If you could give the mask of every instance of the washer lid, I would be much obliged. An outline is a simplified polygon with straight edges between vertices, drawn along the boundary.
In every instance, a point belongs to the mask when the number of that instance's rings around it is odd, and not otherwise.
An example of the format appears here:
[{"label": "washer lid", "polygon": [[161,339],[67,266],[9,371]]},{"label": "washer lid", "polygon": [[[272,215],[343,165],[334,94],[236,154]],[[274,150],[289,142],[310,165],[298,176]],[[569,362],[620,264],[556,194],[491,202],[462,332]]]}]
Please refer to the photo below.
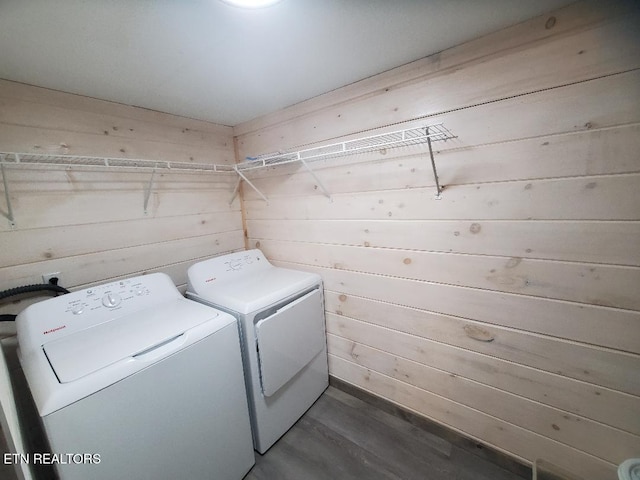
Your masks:
[{"label": "washer lid", "polygon": [[219,313],[211,309],[207,312],[193,308],[187,303],[179,300],[162,304],[156,307],[130,315],[123,316],[47,343],[43,347],[44,352],[60,383],[72,382],[128,357],[133,357],[172,341],[188,330],[194,327],[217,317]]}]

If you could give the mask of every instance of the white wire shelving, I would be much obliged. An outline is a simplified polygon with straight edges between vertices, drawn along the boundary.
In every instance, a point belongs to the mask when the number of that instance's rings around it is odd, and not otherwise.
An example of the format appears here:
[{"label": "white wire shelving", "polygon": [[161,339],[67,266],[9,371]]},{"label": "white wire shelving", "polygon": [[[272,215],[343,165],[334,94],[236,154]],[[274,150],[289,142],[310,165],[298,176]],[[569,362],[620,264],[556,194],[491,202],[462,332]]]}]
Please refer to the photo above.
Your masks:
[{"label": "white wire shelving", "polygon": [[[237,165],[238,175],[261,196],[263,200],[268,201],[266,197],[250,182],[242,172],[274,166],[298,162],[302,164],[315,180],[326,197],[331,198],[330,193],[308,164],[310,162],[384,149],[404,147],[427,144],[436,185],[436,200],[441,198],[442,188],[439,182],[432,146],[433,142],[452,140],[457,137],[441,123],[421,126],[374,135],[356,138],[351,140],[294,151],[265,154],[254,157],[249,157]],[[239,186],[239,182],[234,191],[234,196]]]},{"label": "white wire shelving", "polygon": [[246,170],[303,161],[307,162],[339,157],[352,154],[361,153],[387,148],[403,147],[441,141],[445,141],[456,138],[443,124],[439,124],[417,127],[369,136],[332,144],[290,152],[280,152],[262,155],[255,157],[249,157],[239,165],[239,169]]},{"label": "white wire shelving", "polygon": [[9,189],[6,167],[21,167],[38,166],[74,168],[107,169],[124,171],[131,170],[143,170],[152,171],[144,193],[143,207],[145,216],[148,213],[148,204],[155,177],[156,171],[191,172],[218,173],[226,172],[231,173],[236,173],[235,165],[226,165],[180,162],[175,162],[156,160],[117,158],[47,154],[5,152],[0,154],[0,170],[2,174],[6,207],[7,211],[0,213],[7,218],[11,227],[15,228],[15,219]]},{"label": "white wire shelving", "polygon": [[293,151],[279,152],[248,157],[244,161],[234,165],[181,162],[157,160],[117,158],[30,153],[0,152],[0,169],[2,174],[7,212],[1,212],[8,220],[11,226],[16,226],[8,186],[6,167],[47,166],[53,167],[122,170],[126,171],[131,169],[151,171],[151,175],[145,191],[144,200],[144,213],[146,214],[156,172],[191,172],[211,174],[218,173],[229,173],[237,175],[238,179],[229,203],[234,201],[242,181],[249,185],[264,201],[268,202],[267,198],[250,180],[247,175],[251,171],[259,169],[298,162],[311,174],[326,197],[331,198],[330,193],[308,163],[389,148],[406,147],[427,144],[437,190],[435,198],[440,200],[442,189],[439,183],[432,147],[432,142],[447,141],[458,137],[440,123],[356,138],[346,141]]},{"label": "white wire shelving", "polygon": [[46,165],[72,168],[77,167],[89,167],[115,169],[150,169],[183,172],[189,171],[212,172],[235,172],[234,165],[226,165],[154,160],[79,156],[48,154],[20,153],[6,152],[8,153],[0,153],[0,164],[4,165],[13,166]]}]

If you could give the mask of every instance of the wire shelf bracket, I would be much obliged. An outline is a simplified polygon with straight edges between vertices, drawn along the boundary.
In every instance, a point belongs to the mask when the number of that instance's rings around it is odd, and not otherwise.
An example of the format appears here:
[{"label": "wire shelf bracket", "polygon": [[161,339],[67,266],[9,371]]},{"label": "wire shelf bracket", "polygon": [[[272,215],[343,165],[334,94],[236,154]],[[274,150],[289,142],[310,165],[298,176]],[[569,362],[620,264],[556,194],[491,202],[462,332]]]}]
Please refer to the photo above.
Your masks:
[{"label": "wire shelf bracket", "polygon": [[[0,155],[0,170],[2,174],[5,198],[7,209],[6,213],[2,212],[3,216],[7,219],[11,228],[15,228],[15,222],[9,189],[8,183],[7,176],[4,163],[4,155]],[[19,156],[17,160],[19,163]]]},{"label": "wire shelf bracket", "polygon": [[315,180],[320,188],[328,199],[331,200],[331,196],[330,194],[322,182],[315,173],[309,166],[307,162],[303,159],[301,159],[300,162],[311,175]]},{"label": "wire shelf bracket", "polygon": [[430,127],[428,125],[425,129],[425,134],[427,138],[427,141],[430,158],[436,187],[436,191],[435,200],[442,200],[441,192],[442,194],[442,188],[440,185],[435,161],[432,146],[432,140],[429,134]]},{"label": "wire shelf bracket", "polygon": [[268,205],[268,198],[248,179],[240,170],[237,165],[234,168],[239,177],[238,181],[234,190],[234,192],[229,204],[232,204],[236,197],[238,192],[241,181],[244,180]]},{"label": "wire shelf bracket", "polygon": [[155,167],[152,171],[149,181],[149,182],[145,190],[144,203],[143,208],[144,206],[144,215],[148,215],[148,204],[152,190],[153,186],[154,178],[156,173],[156,169]]}]

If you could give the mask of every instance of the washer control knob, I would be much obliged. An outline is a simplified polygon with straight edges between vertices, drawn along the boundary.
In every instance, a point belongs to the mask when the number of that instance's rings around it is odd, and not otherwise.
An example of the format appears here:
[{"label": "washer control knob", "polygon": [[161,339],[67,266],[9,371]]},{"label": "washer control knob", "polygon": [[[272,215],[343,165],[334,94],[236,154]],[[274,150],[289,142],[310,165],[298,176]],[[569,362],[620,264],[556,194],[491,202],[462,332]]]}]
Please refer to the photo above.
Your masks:
[{"label": "washer control knob", "polygon": [[117,306],[121,303],[121,298],[118,294],[112,293],[108,293],[103,296],[102,301],[102,302],[104,306],[109,308],[113,308]]},{"label": "washer control knob", "polygon": [[71,313],[75,315],[79,315],[83,313],[84,311],[84,305],[77,305],[72,308]]}]

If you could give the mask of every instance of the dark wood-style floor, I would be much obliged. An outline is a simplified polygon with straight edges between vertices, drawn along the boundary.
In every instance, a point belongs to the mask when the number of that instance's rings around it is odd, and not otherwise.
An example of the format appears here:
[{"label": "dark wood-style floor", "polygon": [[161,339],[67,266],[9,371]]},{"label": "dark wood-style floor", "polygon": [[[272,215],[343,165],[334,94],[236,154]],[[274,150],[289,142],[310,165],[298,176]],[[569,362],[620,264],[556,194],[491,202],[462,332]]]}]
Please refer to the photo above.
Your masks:
[{"label": "dark wood-style floor", "polygon": [[[414,418],[405,419],[382,409],[391,408],[388,404],[375,405],[375,400],[366,402],[356,396],[331,386],[298,422],[264,455],[256,454],[256,464],[243,480],[414,480],[530,480],[530,469],[489,451],[438,426],[418,421]],[[12,465],[0,465],[0,479],[16,479]],[[508,469],[498,465],[494,461],[502,461]],[[3,452],[7,448],[0,442]]]},{"label": "dark wood-style floor", "polygon": [[256,464],[244,480],[340,480],[357,479],[378,480],[514,480],[531,479],[531,474],[524,476],[525,468],[518,474],[509,471],[466,448],[462,447],[334,387],[330,387],[305,415],[264,455],[256,454]]}]

